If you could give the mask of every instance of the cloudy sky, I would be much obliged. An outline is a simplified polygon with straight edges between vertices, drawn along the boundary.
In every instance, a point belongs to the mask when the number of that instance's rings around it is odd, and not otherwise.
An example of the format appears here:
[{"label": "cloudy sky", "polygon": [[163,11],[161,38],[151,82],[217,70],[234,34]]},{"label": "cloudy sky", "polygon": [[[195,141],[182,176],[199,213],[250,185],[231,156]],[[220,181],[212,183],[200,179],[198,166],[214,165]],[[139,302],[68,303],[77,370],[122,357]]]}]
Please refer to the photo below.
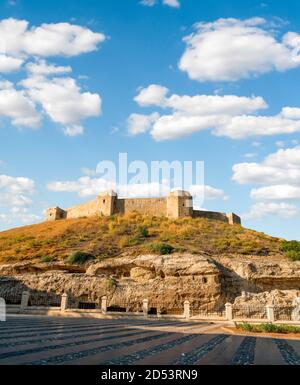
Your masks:
[{"label": "cloudy sky", "polygon": [[[117,161],[119,152],[127,152],[129,161],[142,160],[148,164],[154,160],[205,161],[205,200],[202,207],[211,210],[239,213],[245,226],[274,235],[299,240],[300,209],[300,3],[295,1],[255,0],[236,1],[160,0],[44,0],[1,0],[0,7],[0,230],[42,220],[44,209],[54,206],[68,207],[91,198],[101,191],[111,187],[110,181],[104,181],[96,171],[97,163],[103,160]],[[145,196],[145,186],[132,185],[130,195]]]}]

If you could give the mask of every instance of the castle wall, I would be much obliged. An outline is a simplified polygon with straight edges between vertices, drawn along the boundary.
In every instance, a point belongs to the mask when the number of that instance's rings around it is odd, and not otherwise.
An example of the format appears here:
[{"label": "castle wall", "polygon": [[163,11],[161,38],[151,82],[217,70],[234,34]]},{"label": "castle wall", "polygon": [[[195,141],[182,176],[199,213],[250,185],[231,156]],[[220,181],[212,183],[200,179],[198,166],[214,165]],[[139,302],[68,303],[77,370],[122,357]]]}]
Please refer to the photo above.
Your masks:
[{"label": "castle wall", "polygon": [[125,214],[135,212],[137,212],[141,214],[157,216],[166,216],[166,198],[140,198],[136,199],[118,199],[116,203],[116,212],[118,213]]},{"label": "castle wall", "polygon": [[124,214],[137,212],[143,215],[162,216],[166,216],[170,218],[180,218],[184,217],[205,218],[220,221],[231,224],[241,224],[241,218],[232,212],[228,214],[209,211],[193,210],[193,200],[190,194],[183,191],[172,192],[167,197],[155,198],[144,198],[118,199],[117,195],[112,191],[100,195],[95,199],[68,209],[64,210],[58,207],[48,209],[46,212],[46,220],[50,221],[62,219],[70,219],[97,216],[109,216],[115,214]]},{"label": "castle wall", "polygon": [[99,196],[98,198],[88,202],[78,205],[66,210],[68,219],[72,219],[76,218],[114,214],[125,214],[135,212],[142,214],[146,214],[156,216],[166,216],[166,198],[145,198],[123,199],[117,199],[113,202],[112,211],[109,213],[105,211],[106,205],[110,203],[106,200],[110,197],[105,197],[106,201],[104,203],[104,198],[99,199]]},{"label": "castle wall", "polygon": [[83,217],[88,217],[93,216],[100,215],[100,203],[99,199],[95,199],[95,200],[90,201],[73,207],[67,210],[67,218],[70,219],[78,218]]},{"label": "castle wall", "polygon": [[226,214],[224,213],[215,212],[207,211],[193,210],[193,217],[196,218],[204,218],[216,220],[228,223],[228,218]]}]

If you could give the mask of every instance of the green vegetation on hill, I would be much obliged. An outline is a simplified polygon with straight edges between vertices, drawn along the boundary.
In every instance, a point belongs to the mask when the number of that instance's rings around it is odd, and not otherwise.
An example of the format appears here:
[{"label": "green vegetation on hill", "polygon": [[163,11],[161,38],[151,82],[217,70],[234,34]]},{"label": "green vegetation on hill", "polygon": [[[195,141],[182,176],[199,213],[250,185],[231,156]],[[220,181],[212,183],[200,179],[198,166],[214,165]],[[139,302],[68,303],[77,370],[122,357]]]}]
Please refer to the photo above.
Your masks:
[{"label": "green vegetation on hill", "polygon": [[86,252],[80,251],[75,251],[77,252],[73,252],[67,259],[67,262],[71,264],[83,264],[91,260],[95,259],[95,257],[91,254]]},{"label": "green vegetation on hill", "polygon": [[281,325],[269,323],[263,324],[250,324],[245,322],[238,324],[237,322],[235,325],[237,329],[249,332],[259,333],[263,332],[268,333],[279,333],[283,334],[294,333],[292,334],[300,333],[300,327],[289,325]]},{"label": "green vegetation on hill", "polygon": [[282,244],[282,249],[285,253],[288,258],[293,261],[300,261],[300,242],[294,240],[292,241],[284,241]]},{"label": "green vegetation on hill", "polygon": [[[222,222],[200,218],[195,219],[189,218],[182,218],[175,220],[162,217],[151,217],[133,213],[129,215],[121,216],[86,218],[43,223],[14,229],[0,233],[0,262],[12,262],[28,260],[51,261],[65,260],[75,252],[82,252],[99,259],[117,256],[125,251],[134,255],[152,252],[159,254],[163,254],[175,252],[182,252],[199,253],[204,252],[214,255],[228,254],[233,256],[237,254],[265,256],[270,254],[285,255],[282,240],[264,234],[249,230],[237,225],[232,226]],[[91,257],[83,258],[83,263]]]}]

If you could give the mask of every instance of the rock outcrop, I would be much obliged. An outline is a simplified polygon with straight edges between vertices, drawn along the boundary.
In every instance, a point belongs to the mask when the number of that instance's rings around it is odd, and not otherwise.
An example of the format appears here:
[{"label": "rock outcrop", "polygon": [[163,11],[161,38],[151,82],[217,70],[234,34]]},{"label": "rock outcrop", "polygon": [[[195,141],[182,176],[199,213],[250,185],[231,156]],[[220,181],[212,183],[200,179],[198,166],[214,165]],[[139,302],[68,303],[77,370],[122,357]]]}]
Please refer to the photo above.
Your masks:
[{"label": "rock outcrop", "polygon": [[138,303],[147,298],[153,307],[157,304],[162,304],[167,307],[174,308],[182,307],[184,301],[188,299],[193,306],[218,306],[223,305],[228,301],[246,302],[244,297],[239,298],[243,291],[254,293],[247,301],[269,301],[269,292],[271,292],[279,302],[284,298],[289,301],[300,293],[300,262],[289,262],[285,260],[264,262],[254,258],[236,257],[232,258],[226,257],[213,258],[206,255],[183,254],[179,253],[165,256],[151,255],[130,256],[126,255],[118,258],[106,259],[100,262],[91,262],[85,266],[67,265],[63,263],[23,263],[9,264],[0,266],[0,295],[11,293],[20,293],[24,290],[32,290],[38,293],[52,293],[56,295],[60,295],[66,292],[75,300],[82,299],[83,301],[99,303],[102,296],[107,295],[109,305],[122,305]]}]

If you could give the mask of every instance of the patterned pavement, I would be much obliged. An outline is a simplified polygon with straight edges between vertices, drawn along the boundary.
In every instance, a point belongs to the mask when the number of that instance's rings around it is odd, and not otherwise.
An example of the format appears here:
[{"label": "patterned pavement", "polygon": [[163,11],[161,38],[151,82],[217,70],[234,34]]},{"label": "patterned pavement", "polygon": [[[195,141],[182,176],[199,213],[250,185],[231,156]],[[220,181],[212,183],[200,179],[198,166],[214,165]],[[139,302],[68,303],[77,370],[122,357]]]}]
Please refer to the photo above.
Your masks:
[{"label": "patterned pavement", "polygon": [[164,365],[214,365],[218,364],[229,365],[300,365],[300,340],[281,338],[265,338],[250,336],[242,336],[222,333],[219,327],[210,323],[161,320],[130,319],[96,319],[74,318],[26,317],[8,317],[7,322],[0,322],[0,365],[82,365],[86,364],[99,365]]}]

